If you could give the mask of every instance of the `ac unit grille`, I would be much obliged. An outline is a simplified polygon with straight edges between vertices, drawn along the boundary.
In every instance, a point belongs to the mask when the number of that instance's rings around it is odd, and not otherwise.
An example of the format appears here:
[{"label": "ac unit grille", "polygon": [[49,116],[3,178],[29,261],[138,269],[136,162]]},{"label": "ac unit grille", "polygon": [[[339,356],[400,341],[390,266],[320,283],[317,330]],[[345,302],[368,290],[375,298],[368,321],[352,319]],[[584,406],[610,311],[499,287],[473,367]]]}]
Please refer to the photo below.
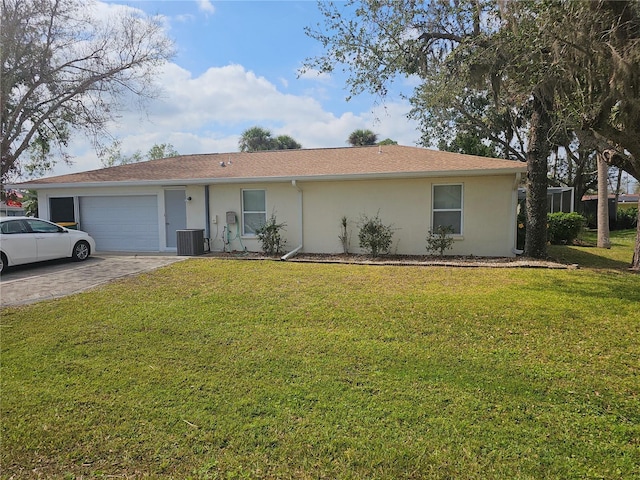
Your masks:
[{"label": "ac unit grille", "polygon": [[187,230],[177,230],[177,255],[182,256],[195,256],[204,254],[204,229],[189,229]]}]

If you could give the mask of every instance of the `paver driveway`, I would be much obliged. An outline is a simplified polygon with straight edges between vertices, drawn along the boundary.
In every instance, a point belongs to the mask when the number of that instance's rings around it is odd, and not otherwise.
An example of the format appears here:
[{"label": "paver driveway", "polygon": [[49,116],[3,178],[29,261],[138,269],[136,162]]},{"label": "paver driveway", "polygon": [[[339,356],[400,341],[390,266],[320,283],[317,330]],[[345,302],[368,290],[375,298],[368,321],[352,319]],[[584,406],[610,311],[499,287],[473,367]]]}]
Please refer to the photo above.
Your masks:
[{"label": "paver driveway", "polygon": [[58,298],[85,290],[125,276],[136,274],[155,269],[185,259],[185,257],[170,256],[106,255],[96,254],[85,261],[79,263],[68,260],[59,260],[16,267],[8,270],[0,279],[0,307],[12,306],[26,304],[48,299]]}]

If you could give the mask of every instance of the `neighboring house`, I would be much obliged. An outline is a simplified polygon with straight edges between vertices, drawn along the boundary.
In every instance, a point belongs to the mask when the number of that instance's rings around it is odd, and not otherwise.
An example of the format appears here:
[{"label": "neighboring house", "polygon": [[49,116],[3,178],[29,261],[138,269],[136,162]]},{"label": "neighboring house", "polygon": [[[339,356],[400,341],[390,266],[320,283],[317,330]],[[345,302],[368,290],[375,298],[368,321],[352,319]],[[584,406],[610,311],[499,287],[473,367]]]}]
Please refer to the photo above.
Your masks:
[{"label": "neighboring house", "polygon": [[516,239],[516,217],[518,186],[526,167],[524,163],[395,145],[379,146],[187,155],[29,181],[18,187],[37,190],[40,216],[55,222],[75,222],[94,237],[99,251],[124,251],[153,252],[176,251],[178,230],[201,229],[211,251],[236,250],[261,251],[261,246],[254,230],[273,214],[279,223],[287,224],[283,233],[288,249],[310,253],[341,253],[340,220],[344,215],[349,219],[350,252],[363,253],[358,246],[358,222],[362,215],[376,216],[395,229],[391,254],[426,254],[426,235],[435,224],[451,224],[454,228],[455,246],[448,252],[454,255],[513,256]]},{"label": "neighboring house", "polygon": [[[638,208],[640,196],[639,194],[626,194],[618,194],[617,205],[616,202],[616,198],[615,194],[609,194],[608,199],[610,216],[616,214],[616,204],[618,209],[625,209]],[[584,195],[581,200],[586,211],[593,212],[594,215],[597,210],[598,195]]]},{"label": "neighboring house", "polygon": [[22,193],[16,190],[10,190],[10,189],[6,191],[6,201],[0,201],[0,216],[21,216],[25,215],[25,211],[23,207],[22,202],[23,197]]},{"label": "neighboring house", "polygon": [[617,205],[618,209],[623,209],[625,210],[634,208],[638,208],[640,201],[640,194],[619,194]]},{"label": "neighboring house", "polygon": [[[617,203],[615,194],[608,194],[608,207],[610,228],[616,228],[616,219],[618,215],[618,211],[622,211],[630,209],[638,208],[640,195],[638,194],[623,194],[619,194]],[[581,199],[581,213],[587,218],[588,226],[592,228],[597,228],[597,217],[598,195],[584,195]]]},{"label": "neighboring house", "polygon": [[0,201],[0,216],[23,216],[25,213],[24,209],[19,202],[11,201],[5,203],[4,201]]}]

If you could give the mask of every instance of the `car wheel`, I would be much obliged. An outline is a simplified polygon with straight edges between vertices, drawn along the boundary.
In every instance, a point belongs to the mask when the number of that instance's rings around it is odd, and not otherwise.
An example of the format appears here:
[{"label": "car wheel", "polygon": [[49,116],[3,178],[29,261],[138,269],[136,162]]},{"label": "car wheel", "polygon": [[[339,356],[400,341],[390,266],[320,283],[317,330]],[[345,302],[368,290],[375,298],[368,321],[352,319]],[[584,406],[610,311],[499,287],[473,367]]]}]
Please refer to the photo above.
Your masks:
[{"label": "car wheel", "polygon": [[85,241],[78,241],[73,248],[72,257],[74,261],[81,261],[85,260],[89,257],[90,253],[90,248],[89,244]]},{"label": "car wheel", "polygon": [[7,259],[4,253],[0,253],[0,274],[1,274],[6,270],[7,266]]}]

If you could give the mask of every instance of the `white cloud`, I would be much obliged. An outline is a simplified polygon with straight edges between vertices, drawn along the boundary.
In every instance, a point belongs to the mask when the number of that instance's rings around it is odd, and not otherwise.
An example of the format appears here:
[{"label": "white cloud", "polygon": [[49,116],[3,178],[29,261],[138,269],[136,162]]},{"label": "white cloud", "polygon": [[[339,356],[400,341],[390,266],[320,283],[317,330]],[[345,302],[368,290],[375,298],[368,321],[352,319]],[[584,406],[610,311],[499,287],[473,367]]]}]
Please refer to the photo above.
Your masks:
[{"label": "white cloud", "polygon": [[[122,153],[129,155],[138,150],[145,152],[155,143],[171,143],[181,154],[237,151],[239,135],[250,126],[259,125],[269,129],[276,135],[289,134],[306,148],[342,147],[347,145],[347,138],[354,129],[371,129],[382,139],[389,137],[405,145],[415,145],[419,137],[415,123],[409,122],[404,118],[410,107],[404,102],[389,102],[383,107],[373,107],[363,102],[335,103],[330,101],[343,86],[337,77],[314,70],[299,73],[298,80],[289,80],[284,76],[276,77],[274,83],[242,65],[213,66],[197,76],[174,63],[167,63],[156,78],[163,91],[160,98],[149,101],[144,112],[135,110],[136,98],[130,98],[131,109],[123,112],[109,128],[110,133],[121,142]],[[59,164],[51,173],[55,175],[101,168],[101,163],[90,143],[81,133],[75,133],[69,146],[69,151],[74,157],[74,165]],[[119,4],[96,2],[93,7],[95,14],[101,18],[108,18],[123,11],[143,15],[142,10]],[[215,14],[215,8],[210,0],[199,0],[198,9],[207,14]],[[192,21],[197,18],[189,13],[173,18],[179,21]],[[169,30],[169,17],[163,17],[165,29]],[[343,91],[337,97],[345,97]]]},{"label": "white cloud", "polygon": [[[137,150],[145,152],[155,143],[171,143],[181,154],[237,151],[238,139],[243,130],[256,124],[269,129],[276,135],[289,134],[306,148],[337,147],[347,146],[347,136],[355,129],[365,128],[373,130],[381,140],[388,137],[405,145],[415,145],[419,137],[414,124],[407,121],[405,116],[410,107],[404,103],[389,103],[374,110],[359,113],[348,111],[339,115],[326,110],[316,98],[306,95],[294,95],[282,92],[273,83],[238,64],[210,68],[198,77],[171,62],[157,78],[163,89],[162,97],[148,104],[146,112],[132,111],[124,112],[111,129],[112,134],[121,141],[123,154],[131,154]],[[76,137],[72,150],[79,153],[72,167],[58,166],[53,173],[58,174],[100,168],[101,164],[85,140]]]},{"label": "white cloud", "polygon": [[304,69],[300,68],[297,72],[299,79],[312,80],[319,81],[323,83],[331,83],[332,79],[331,75],[325,72],[322,72],[316,69]]},{"label": "white cloud", "polygon": [[415,146],[419,143],[420,137],[419,127],[418,123],[412,120],[408,120],[406,116],[410,109],[410,105],[405,102],[390,102],[376,108],[370,115],[368,128],[378,134],[378,139],[382,140],[389,138],[396,141],[402,145]]},{"label": "white cloud", "polygon": [[196,16],[192,14],[180,14],[175,16],[175,20],[178,22],[183,23],[187,23],[192,22],[196,20]]},{"label": "white cloud", "polygon": [[199,10],[209,14],[211,14],[215,13],[215,9],[213,5],[210,0],[197,0],[197,2]]}]

